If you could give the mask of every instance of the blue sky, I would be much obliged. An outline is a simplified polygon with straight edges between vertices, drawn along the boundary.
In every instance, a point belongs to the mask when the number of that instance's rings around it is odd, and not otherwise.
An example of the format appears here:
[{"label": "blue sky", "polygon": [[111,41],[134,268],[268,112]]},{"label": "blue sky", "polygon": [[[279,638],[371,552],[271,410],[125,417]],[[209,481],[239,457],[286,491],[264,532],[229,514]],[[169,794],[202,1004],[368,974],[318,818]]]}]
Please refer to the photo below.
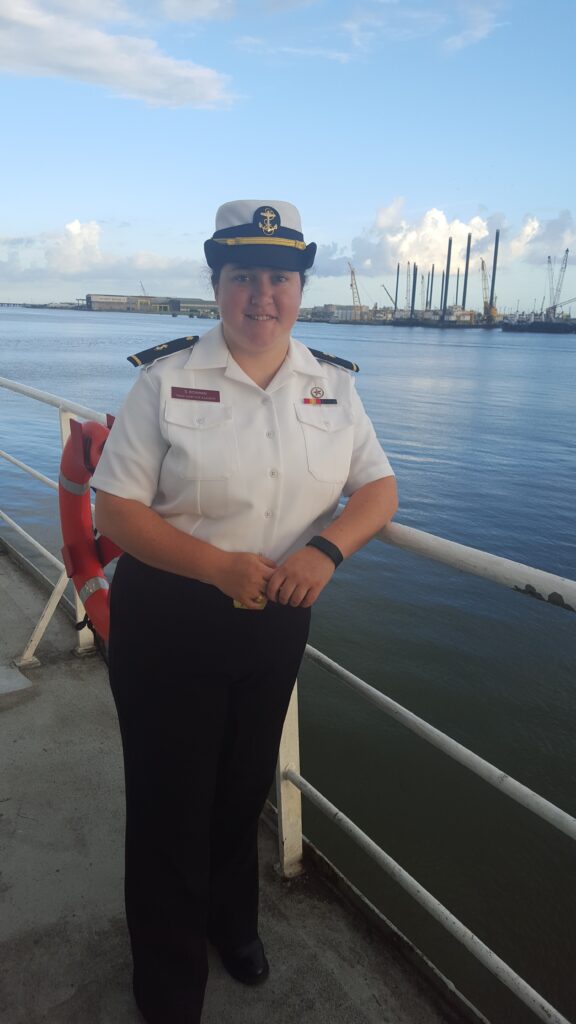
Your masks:
[{"label": "blue sky", "polygon": [[575,150],[574,132],[576,4],[569,0],[339,0],[0,0],[0,95],[3,151],[0,238],[0,301],[75,300],[90,291],[209,296],[202,243],[212,232],[217,205],[234,198],[286,199],[301,210],[306,240],[319,243],[317,266],[305,293],[305,304],[350,301],[349,260],[355,268],[362,302],[384,304],[383,284],[393,291],[397,261],[401,261],[403,282],[408,259],[426,276],[433,262],[440,276],[450,235],[453,239],[452,271],[463,268],[467,231],[474,237],[469,305],[481,308],[480,256],[491,266],[495,228],[502,229],[496,292],[500,309],[531,309],[549,301],[547,258],[552,257],[556,277],[566,248],[571,249],[561,299],[576,297]]}]

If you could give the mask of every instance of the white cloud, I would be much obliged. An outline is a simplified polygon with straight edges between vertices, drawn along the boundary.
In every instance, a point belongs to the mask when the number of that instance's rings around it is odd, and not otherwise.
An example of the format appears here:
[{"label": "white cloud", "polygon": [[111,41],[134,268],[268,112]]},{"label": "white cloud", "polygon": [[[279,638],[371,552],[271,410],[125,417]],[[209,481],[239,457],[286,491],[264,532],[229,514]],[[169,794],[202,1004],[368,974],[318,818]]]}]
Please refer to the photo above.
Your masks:
[{"label": "white cloud", "polygon": [[[70,16],[53,11],[48,3],[22,2],[14,4],[7,0],[0,0],[0,16],[5,24],[0,39],[0,69],[18,74],[59,76],[107,87],[123,97],[142,100],[153,106],[189,106],[211,108],[229,105],[233,98],[228,91],[228,79],[214,70],[185,61],[177,60],[163,54],[153,40],[134,36],[109,34],[81,19],[87,4],[81,4],[78,15]],[[114,11],[119,18],[122,9],[111,0],[105,0],[104,11]],[[67,10],[66,0],[61,0],[61,7]]]},{"label": "white cloud", "polygon": [[105,261],[100,249],[100,241],[101,229],[98,223],[94,221],[83,224],[77,219],[65,226],[64,233],[47,244],[44,252],[44,256],[47,268],[66,274],[80,273],[98,266]]},{"label": "white cloud", "polygon": [[536,237],[538,233],[540,225],[536,217],[531,216],[526,218],[518,234],[510,239],[509,246],[510,256],[515,260],[523,258],[526,254],[531,244]]},{"label": "white cloud", "polygon": [[164,13],[168,18],[178,21],[185,21],[215,19],[224,19],[230,17],[235,13],[236,5],[235,0],[162,0],[161,6]]},{"label": "white cloud", "polygon": [[549,255],[554,259],[559,259],[563,254],[566,248],[573,249],[576,245],[576,224],[570,210],[563,210],[555,217],[548,220],[540,220],[534,216],[527,217],[518,233],[510,240],[509,247],[512,258],[521,259],[533,264],[544,264]]},{"label": "white cloud", "polygon": [[146,289],[151,294],[160,294],[210,296],[209,278],[203,260],[174,258],[144,250],[137,251],[126,257],[120,257],[102,246],[102,226],[94,221],[82,223],[77,219],[67,224],[62,232],[26,237],[0,238],[0,270],[3,283],[2,298],[8,301],[29,300],[32,288],[35,301],[59,301],[76,298],[89,292],[134,293],[139,291],[140,281],[145,276]]},{"label": "white cloud", "polygon": [[404,205],[404,197],[397,197],[386,207],[379,208],[376,218],[376,227],[381,230],[399,223],[402,209]]},{"label": "white cloud", "polygon": [[566,248],[576,247],[576,225],[570,211],[561,211],[557,217],[543,221],[533,216],[528,216],[517,230],[509,226],[502,214],[475,216],[468,221],[448,217],[444,211],[432,207],[417,219],[410,220],[403,216],[404,200],[399,197],[377,211],[372,227],[346,245],[335,242],[320,246],[314,268],[318,277],[349,275],[349,261],[358,273],[371,278],[394,272],[399,261],[404,267],[408,261],[426,273],[434,263],[436,269],[445,267],[449,237],[452,238],[451,265],[453,271],[464,265],[468,234],[471,233],[471,270],[479,269],[481,257],[491,264],[496,228],[501,230],[498,262],[501,269],[523,263],[545,268],[548,255],[560,260]]},{"label": "white cloud", "polygon": [[449,220],[444,212],[435,208],[426,211],[420,219],[412,223],[402,217],[403,199],[397,198],[378,211],[372,228],[363,235],[355,237],[352,241],[349,256],[335,243],[329,246],[321,246],[315,266],[316,273],[322,276],[345,274],[349,272],[348,261],[352,262],[357,272],[369,276],[379,276],[394,271],[398,262],[405,264],[409,261],[426,270],[432,266],[441,267],[445,264],[449,237],[452,238],[452,266],[457,267],[459,261],[464,262],[468,232],[472,235],[472,252],[478,256],[484,253],[484,244],[490,233],[488,222],[479,217],[474,217],[467,223],[455,219]]},{"label": "white cloud", "polygon": [[[454,277],[459,266],[463,272],[468,232],[472,235],[471,273],[477,275],[482,256],[490,271],[496,226],[502,230],[499,253],[500,283],[512,288],[514,297],[532,287],[529,281],[536,281],[536,288],[547,288],[546,262],[549,254],[558,267],[566,249],[576,250],[576,226],[569,210],[547,220],[531,215],[516,229],[507,224],[503,215],[475,216],[464,222],[432,207],[421,216],[411,219],[403,213],[404,201],[399,197],[377,211],[371,228],[347,242],[335,242],[320,246],[310,287],[322,288],[322,279],[333,278],[332,301],[347,301],[349,262],[366,282],[394,274],[400,261],[402,281],[407,262],[416,263],[421,274],[426,275],[434,263],[437,278],[445,267],[448,239],[453,238],[451,272]],[[142,279],[149,294],[210,296],[209,280],[198,239],[191,240],[191,258],[174,257],[169,254],[140,249],[122,257],[105,246],[105,230],[100,222],[73,219],[60,231],[36,236],[0,238],[0,277],[3,282],[1,299],[7,301],[29,300],[38,301],[73,299],[88,292],[134,293],[138,291]],[[564,294],[572,294],[573,262],[569,262]]]},{"label": "white cloud", "polygon": [[444,40],[444,48],[448,50],[458,50],[481,41],[493,33],[501,24],[496,18],[506,0],[483,0],[477,3],[466,0],[437,0],[433,3],[424,4],[407,0],[401,3],[396,0],[365,0],[364,6],[356,9],[353,15],[342,23],[340,27],[355,50],[362,51],[372,50],[382,41],[401,43],[437,35],[440,42],[441,35],[453,31]]},{"label": "white cloud", "polygon": [[320,47],[294,47],[271,44],[264,38],[252,36],[241,36],[235,41],[238,47],[252,53],[258,53],[268,57],[280,54],[301,58],[330,60],[342,63],[348,63],[352,58],[351,53]]},{"label": "white cloud", "polygon": [[464,26],[455,34],[445,39],[445,47],[450,50],[458,50],[477,43],[486,38],[494,32],[496,28],[501,27],[501,23],[497,21],[497,15],[501,4],[492,0],[492,2],[474,3],[465,2],[461,6],[464,19]]},{"label": "white cloud", "polygon": [[[88,20],[93,22],[122,21],[131,20],[132,16],[127,8],[117,0],[100,0],[96,6],[93,0],[49,0],[42,5],[45,11],[51,10],[55,13],[60,13],[68,16],[72,15],[76,19]],[[30,6],[30,4],[20,4],[20,6]]]},{"label": "white cloud", "polygon": [[380,4],[378,10],[366,8],[355,12],[354,16],[343,22],[340,27],[355,49],[363,51],[370,50],[381,41],[407,42],[419,38],[431,36],[446,24],[447,16],[438,5],[426,8],[418,4],[410,3],[397,4],[391,0],[371,0]]},{"label": "white cloud", "polygon": [[318,4],[319,0],[261,0],[260,5],[265,13],[280,11],[287,11],[304,7],[313,6]]}]

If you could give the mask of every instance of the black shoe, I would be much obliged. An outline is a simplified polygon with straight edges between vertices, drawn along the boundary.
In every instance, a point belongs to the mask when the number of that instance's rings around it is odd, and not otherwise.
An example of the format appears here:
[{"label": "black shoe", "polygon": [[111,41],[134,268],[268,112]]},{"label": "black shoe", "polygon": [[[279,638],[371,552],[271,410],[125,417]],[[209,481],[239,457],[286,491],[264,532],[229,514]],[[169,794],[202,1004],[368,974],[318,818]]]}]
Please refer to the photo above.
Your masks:
[{"label": "black shoe", "polygon": [[222,962],[229,974],[238,981],[247,985],[255,985],[263,983],[269,975],[269,964],[266,958],[263,946],[259,937],[250,943],[228,952],[220,951]]}]

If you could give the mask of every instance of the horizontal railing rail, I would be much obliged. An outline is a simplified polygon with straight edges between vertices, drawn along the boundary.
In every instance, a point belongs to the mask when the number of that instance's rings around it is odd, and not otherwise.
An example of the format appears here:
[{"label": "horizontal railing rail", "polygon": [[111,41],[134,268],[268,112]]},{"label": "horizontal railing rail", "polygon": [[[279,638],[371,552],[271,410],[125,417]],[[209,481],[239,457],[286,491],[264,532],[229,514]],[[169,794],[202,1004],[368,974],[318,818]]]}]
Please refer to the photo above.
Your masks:
[{"label": "horizontal railing rail", "polygon": [[377,539],[410,552],[442,563],[460,571],[485,578],[516,591],[576,613],[576,581],[559,576],[521,563],[452,541],[398,523],[391,523],[377,535]]},{"label": "horizontal railing rail", "polygon": [[0,376],[0,386],[13,392],[59,409],[64,412],[72,413],[83,419],[95,420],[105,425],[107,424],[106,415],[94,409],[67,400],[44,391],[22,384]]},{"label": "horizontal railing rail", "polygon": [[576,841],[576,819],[447,735],[382,693],[311,646],[306,646],[306,657],[330,672],[398,722],[467,768],[497,789]]},{"label": "horizontal railing rail", "polygon": [[441,903],[385,852],[365,833],[296,771],[287,768],[284,774],[286,780],[299,790],[335,824],[355,841],[358,846],[363,850],[417,902],[422,906],[481,963],[525,1004],[538,1018],[551,1024],[572,1024],[549,1003],[492,950],[461,922]]},{"label": "horizontal railing rail", "polygon": [[[13,659],[18,668],[33,667],[39,664],[35,652],[51,621],[65,592],[68,580],[64,564],[4,512],[0,509],[0,519],[21,536],[49,562],[59,570],[60,574],[53,591],[22,654]],[[57,409],[59,414],[61,443],[63,448],[70,434],[70,420],[73,416],[96,421],[107,426],[107,417],[99,411],[32,387],[5,378],[0,376],[0,386],[26,398],[32,399]],[[58,491],[58,483],[5,451],[0,450],[0,457],[51,489]],[[96,650],[93,632],[86,626],[77,629],[75,653],[79,655],[88,654]],[[85,619],[85,609],[74,591],[74,603],[77,621],[82,623]]]},{"label": "horizontal railing rail", "polygon": [[[476,936],[300,774],[297,699],[295,688],[283,733],[277,770],[277,792],[281,869],[286,876],[296,875],[301,869],[302,849],[301,792],[348,833],[362,848],[542,1020],[558,1024],[571,1024]],[[379,540],[423,557],[429,558],[466,573],[483,577],[566,610],[576,611],[576,582],[553,574],[393,522],[377,535]],[[576,839],[576,819],[468,749],[321,653],[308,645],[305,656],[336,676],[390,716],[572,839]],[[93,409],[0,377],[0,387],[59,409],[63,444],[69,432],[68,423],[72,415],[106,424],[106,416]],[[34,545],[62,574],[26,649],[28,653],[39,642],[63,593],[66,579],[61,562],[28,534],[0,509],[0,519]],[[5,452],[0,451],[0,456],[52,489],[57,489],[57,483]],[[19,665],[36,663],[32,651],[31,659],[15,659]]]}]

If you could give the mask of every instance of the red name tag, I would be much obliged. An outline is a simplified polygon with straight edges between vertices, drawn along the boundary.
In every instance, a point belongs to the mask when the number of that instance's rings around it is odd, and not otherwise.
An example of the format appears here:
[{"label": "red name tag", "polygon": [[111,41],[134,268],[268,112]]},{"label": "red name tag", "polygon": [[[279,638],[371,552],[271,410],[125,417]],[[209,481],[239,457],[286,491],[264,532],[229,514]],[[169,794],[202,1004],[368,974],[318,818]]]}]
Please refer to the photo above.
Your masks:
[{"label": "red name tag", "polygon": [[210,402],[220,402],[220,391],[188,388],[182,387],[171,387],[171,397],[178,399],[192,400]]}]

